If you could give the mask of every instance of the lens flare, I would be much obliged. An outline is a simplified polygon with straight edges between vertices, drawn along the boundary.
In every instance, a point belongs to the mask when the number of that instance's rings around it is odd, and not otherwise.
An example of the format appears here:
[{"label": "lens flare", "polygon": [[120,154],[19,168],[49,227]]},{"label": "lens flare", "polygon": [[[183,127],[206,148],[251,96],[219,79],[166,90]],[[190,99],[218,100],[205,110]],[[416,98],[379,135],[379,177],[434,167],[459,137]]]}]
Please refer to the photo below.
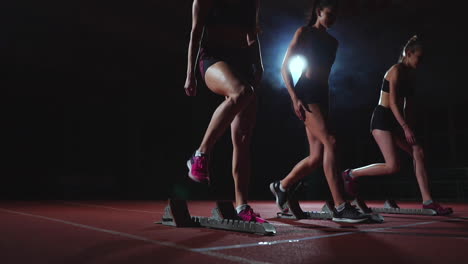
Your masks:
[{"label": "lens flare", "polygon": [[289,68],[293,78],[294,83],[295,85],[302,74],[305,69],[307,64],[305,58],[301,56],[294,56],[296,57],[292,58],[289,64]]}]

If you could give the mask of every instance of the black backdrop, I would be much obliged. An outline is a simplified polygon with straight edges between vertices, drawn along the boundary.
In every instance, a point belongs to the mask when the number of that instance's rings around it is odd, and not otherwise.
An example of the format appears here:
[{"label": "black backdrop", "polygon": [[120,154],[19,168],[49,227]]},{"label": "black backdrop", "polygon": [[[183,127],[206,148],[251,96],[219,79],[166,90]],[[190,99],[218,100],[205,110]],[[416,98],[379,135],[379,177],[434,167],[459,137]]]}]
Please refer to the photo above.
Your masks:
[{"label": "black backdrop", "polygon": [[[2,160],[0,197],[7,199],[165,199],[170,196],[196,199],[233,198],[230,170],[231,147],[228,132],[214,149],[214,172],[212,188],[187,181],[185,162],[199,143],[212,113],[223,98],[211,94],[201,82],[197,98],[186,97],[183,90],[191,17],[191,0],[122,2],[110,1],[47,1],[2,1],[0,32],[1,65],[2,109]],[[400,48],[409,37],[417,32],[426,40],[428,52],[416,92],[418,100],[418,131],[425,144],[429,169],[466,167],[468,163],[466,114],[467,90],[464,73],[466,60],[462,15],[456,6],[440,6],[439,1],[351,0],[343,1],[339,20],[331,32],[341,42],[331,79],[331,115],[339,146],[340,168],[363,165],[383,160],[368,130],[371,112],[377,102],[380,82],[385,71],[396,61]],[[259,92],[259,111],[253,146],[253,174],[251,189],[251,199],[271,199],[267,186],[270,181],[285,176],[294,164],[307,154],[307,144],[303,127],[292,113],[288,95],[279,78],[279,67],[287,44],[296,29],[304,23],[304,13],[309,1],[262,1],[260,21],[262,32],[260,36],[265,67],[265,77]],[[310,187],[307,198],[324,199],[328,194],[322,171],[318,171],[306,179]],[[403,169],[399,176],[409,179],[413,190],[416,183],[409,167],[411,162],[408,157],[402,155]],[[369,197],[382,198],[380,191],[368,192]],[[419,198],[415,191],[408,198]],[[368,181],[377,184],[374,178]]]}]

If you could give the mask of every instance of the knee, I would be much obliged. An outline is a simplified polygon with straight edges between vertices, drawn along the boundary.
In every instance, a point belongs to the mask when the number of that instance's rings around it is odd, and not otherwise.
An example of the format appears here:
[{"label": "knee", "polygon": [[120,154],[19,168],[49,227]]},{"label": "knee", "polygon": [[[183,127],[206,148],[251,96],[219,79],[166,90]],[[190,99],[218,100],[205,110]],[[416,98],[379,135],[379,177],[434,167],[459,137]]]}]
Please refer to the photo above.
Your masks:
[{"label": "knee", "polygon": [[400,171],[400,163],[398,162],[395,162],[387,164],[387,173],[385,174],[394,174]]},{"label": "knee", "polygon": [[336,144],[336,138],[332,135],[327,135],[325,138],[325,140],[324,145],[331,148],[335,148]]},{"label": "knee", "polygon": [[310,170],[314,170],[317,165],[317,164],[321,163],[322,159],[322,156],[317,154],[318,155],[310,155],[307,159],[305,164],[307,169]]},{"label": "knee", "polygon": [[415,145],[417,146],[413,146],[413,157],[416,159],[424,159],[424,152],[423,148],[419,145]]},{"label": "knee", "polygon": [[253,89],[250,85],[244,84],[243,84],[238,87],[237,92],[233,94],[230,98],[232,101],[232,103],[236,105],[241,104],[246,104],[252,100],[255,96],[254,90]]}]

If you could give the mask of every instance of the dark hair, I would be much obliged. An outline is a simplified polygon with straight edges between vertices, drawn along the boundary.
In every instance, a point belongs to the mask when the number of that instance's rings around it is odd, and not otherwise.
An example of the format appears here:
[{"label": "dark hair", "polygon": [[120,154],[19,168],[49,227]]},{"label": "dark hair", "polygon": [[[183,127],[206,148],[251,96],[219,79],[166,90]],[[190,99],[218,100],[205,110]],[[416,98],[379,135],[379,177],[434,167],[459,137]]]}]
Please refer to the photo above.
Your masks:
[{"label": "dark hair", "polygon": [[328,7],[337,8],[338,6],[338,0],[315,0],[307,16],[307,26],[312,26],[316,23],[317,19],[317,9],[322,9]]},{"label": "dark hair", "polygon": [[400,54],[399,61],[400,62],[402,62],[404,57],[409,53],[407,52],[413,52],[418,49],[420,49],[423,47],[423,43],[422,42],[418,37],[419,36],[415,35],[409,39],[403,48]]}]

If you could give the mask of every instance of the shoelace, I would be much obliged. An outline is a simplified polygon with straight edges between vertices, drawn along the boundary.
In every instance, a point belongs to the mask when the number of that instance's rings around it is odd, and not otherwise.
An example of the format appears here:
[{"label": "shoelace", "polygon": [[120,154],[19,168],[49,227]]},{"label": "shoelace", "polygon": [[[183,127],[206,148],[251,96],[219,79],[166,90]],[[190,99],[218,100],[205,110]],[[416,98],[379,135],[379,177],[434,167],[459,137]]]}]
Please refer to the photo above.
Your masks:
[{"label": "shoelace", "polygon": [[440,212],[445,211],[449,211],[452,209],[448,208],[445,208],[443,207],[439,204],[434,202],[432,205],[433,205],[433,209]]},{"label": "shoelace", "polygon": [[446,213],[453,211],[449,208],[445,208],[441,206],[438,204],[437,203],[436,211],[439,213],[444,213],[448,212]]},{"label": "shoelace", "polygon": [[248,214],[249,215],[255,217],[253,218],[260,217],[260,215],[254,212],[252,208],[249,208],[247,212]]},{"label": "shoelace", "polygon": [[435,210],[440,211],[447,211],[450,209],[442,207],[440,204],[436,203],[434,203],[435,209]]},{"label": "shoelace", "polygon": [[206,157],[202,156],[201,156],[197,159],[196,160],[196,161],[200,168],[204,168],[206,163]]},{"label": "shoelace", "polygon": [[347,204],[349,205],[348,207],[351,211],[352,212],[356,214],[361,214],[359,210],[358,210],[356,205]]}]

